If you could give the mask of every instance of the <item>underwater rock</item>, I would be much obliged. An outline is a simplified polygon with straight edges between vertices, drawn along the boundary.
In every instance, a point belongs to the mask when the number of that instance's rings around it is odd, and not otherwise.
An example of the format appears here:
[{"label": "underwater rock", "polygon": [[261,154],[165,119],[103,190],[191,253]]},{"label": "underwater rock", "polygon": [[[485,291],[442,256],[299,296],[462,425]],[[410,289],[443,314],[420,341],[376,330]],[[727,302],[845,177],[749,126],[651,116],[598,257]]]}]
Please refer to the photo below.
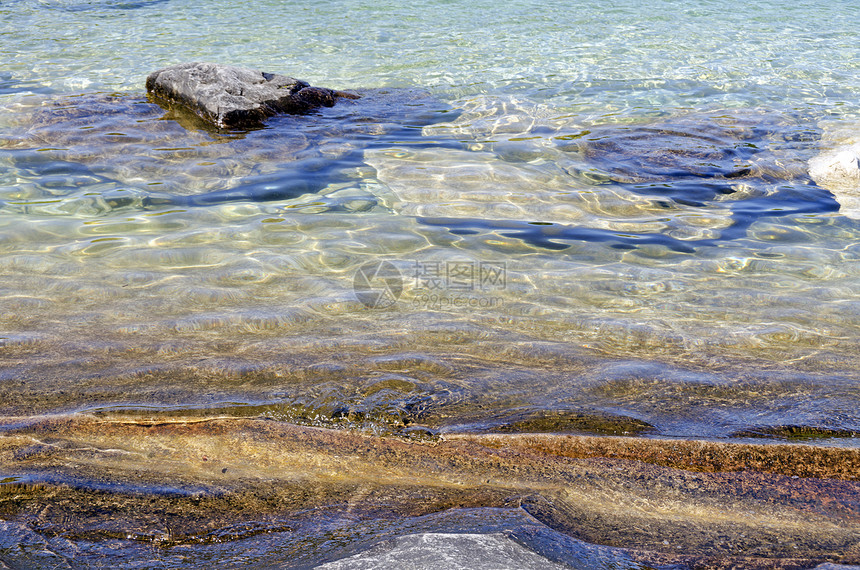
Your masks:
[{"label": "underwater rock", "polygon": [[471,235],[473,240],[515,238],[537,248],[565,249],[577,242],[604,242],[617,249],[641,249],[647,245],[683,252],[746,236],[747,229],[759,218],[836,210],[839,206],[824,189],[810,189],[807,169],[810,142],[819,139],[819,129],[803,117],[777,111],[736,109],[627,119],[623,122],[589,123],[571,116],[554,116],[545,106],[519,98],[483,96],[460,102],[462,113],[447,124],[424,127],[426,136],[458,136],[466,148],[371,150],[364,155],[387,192],[377,194],[386,206],[401,215],[416,216],[422,224],[448,227],[456,235]]},{"label": "underwater rock", "polygon": [[357,99],[357,95],[319,87],[312,87],[308,83],[286,76],[226,65],[202,62],[189,62],[155,71],[146,78],[146,90],[157,101],[184,108],[221,128],[247,128],[260,126],[265,119],[277,114],[302,114],[319,107],[333,107],[339,97]]},{"label": "underwater rock", "polygon": [[[120,209],[130,210],[180,206],[201,206],[240,201],[304,200],[304,194],[321,192],[354,182],[353,169],[362,166],[365,149],[407,142],[413,147],[443,144],[435,139],[424,142],[420,127],[452,116],[444,104],[425,91],[414,89],[362,89],[358,100],[344,99],[334,107],[324,107],[305,115],[282,114],[268,118],[265,129],[225,131],[181,108],[166,109],[138,94],[123,95],[92,93],[52,97],[32,96],[21,105],[0,109],[15,127],[0,134],[0,153],[9,158],[14,172],[35,183],[29,186],[26,209],[98,213]],[[4,209],[17,207],[6,202]]]},{"label": "underwater rock", "polygon": [[758,177],[779,180],[790,180],[804,175],[804,165],[797,148],[815,136],[809,127],[796,119],[776,112],[754,111],[724,111],[726,112],[698,113],[666,118],[644,124],[596,125],[567,137],[559,137],[563,149],[581,153],[590,166],[603,173],[609,181],[624,184],[662,182],[668,179],[687,178],[733,181]]},{"label": "underwater rock", "polygon": [[843,215],[860,220],[860,141],[852,145],[844,146],[822,153],[809,161],[809,174],[818,185],[831,191],[840,205],[840,211]]}]

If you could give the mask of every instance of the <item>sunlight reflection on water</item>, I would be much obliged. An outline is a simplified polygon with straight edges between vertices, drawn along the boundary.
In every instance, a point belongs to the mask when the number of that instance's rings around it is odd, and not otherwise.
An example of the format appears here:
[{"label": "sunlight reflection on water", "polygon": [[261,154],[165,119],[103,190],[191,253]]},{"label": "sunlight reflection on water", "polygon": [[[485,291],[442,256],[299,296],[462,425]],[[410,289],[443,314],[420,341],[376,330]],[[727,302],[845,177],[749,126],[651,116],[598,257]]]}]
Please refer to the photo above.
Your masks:
[{"label": "sunlight reflection on water", "polygon": [[[860,423],[857,378],[860,331],[860,227],[844,202],[854,190],[808,175],[809,162],[856,142],[860,118],[859,17],[848,3],[762,2],[749,14],[721,0],[692,7],[677,2],[563,3],[366,2],[354,0],[311,6],[270,2],[20,0],[0,6],[0,31],[15,53],[0,73],[0,396],[4,417],[79,411],[97,417],[253,417],[431,442],[461,433],[568,433],[856,447]],[[315,84],[360,91],[364,98],[304,117],[280,117],[251,132],[215,132],[146,101],[142,78],[158,67],[189,60],[210,60],[290,74]],[[376,537],[403,534],[400,527],[348,539],[344,557]],[[11,452],[17,462],[50,453],[37,445]],[[417,533],[445,530],[430,523],[408,528]],[[494,532],[487,511],[478,531]],[[20,473],[0,482],[27,486]],[[34,543],[28,528],[8,528]],[[604,563],[618,553],[599,551]]]}]

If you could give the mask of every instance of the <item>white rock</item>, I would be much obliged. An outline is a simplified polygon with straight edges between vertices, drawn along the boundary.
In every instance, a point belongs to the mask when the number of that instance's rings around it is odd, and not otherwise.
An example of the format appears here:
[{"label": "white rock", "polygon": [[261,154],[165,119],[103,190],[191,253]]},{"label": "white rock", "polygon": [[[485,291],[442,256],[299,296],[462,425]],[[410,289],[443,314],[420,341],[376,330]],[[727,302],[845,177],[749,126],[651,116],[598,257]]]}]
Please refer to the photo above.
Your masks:
[{"label": "white rock", "polygon": [[567,566],[553,562],[522,546],[504,535],[496,534],[461,534],[426,533],[415,535],[403,536],[358,555],[323,565],[317,568],[328,570],[359,570],[382,569],[417,570],[433,569],[438,570],[561,570]]},{"label": "white rock", "polygon": [[840,205],[840,213],[851,218],[860,219],[860,141],[853,144],[840,146],[822,153],[810,160],[809,165],[809,173],[813,180],[820,186],[831,191]]},{"label": "white rock", "polygon": [[860,143],[852,146],[839,148],[819,155],[811,160],[809,166],[809,173],[818,184],[828,189],[832,187],[847,190],[855,189],[860,190]]}]

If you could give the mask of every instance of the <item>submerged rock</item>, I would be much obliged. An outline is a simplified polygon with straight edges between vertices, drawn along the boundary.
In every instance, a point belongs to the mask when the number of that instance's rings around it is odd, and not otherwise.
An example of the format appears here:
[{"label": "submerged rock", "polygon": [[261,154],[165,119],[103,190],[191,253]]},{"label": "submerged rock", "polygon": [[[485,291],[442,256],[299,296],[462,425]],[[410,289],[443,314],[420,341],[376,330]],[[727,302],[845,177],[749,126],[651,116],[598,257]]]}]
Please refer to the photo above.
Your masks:
[{"label": "submerged rock", "polygon": [[412,146],[441,143],[434,140],[424,143],[420,127],[451,116],[446,106],[427,92],[415,89],[362,89],[358,100],[344,99],[335,106],[304,115],[283,114],[269,118],[266,129],[219,131],[213,124],[179,108],[165,109],[139,94],[113,95],[95,93],[53,97],[32,96],[16,106],[0,109],[13,127],[0,134],[0,159],[6,159],[10,168],[30,183],[17,192],[15,204],[3,203],[4,210],[25,208],[29,211],[97,214],[121,208],[128,210],[218,204],[223,202],[290,200],[355,182],[354,169],[362,166],[365,149],[409,142]]},{"label": "submerged rock", "polygon": [[407,149],[396,154],[380,148],[364,155],[389,193],[380,195],[386,206],[400,214],[416,216],[423,225],[448,227],[459,239],[497,241],[501,237],[521,240],[531,247],[560,250],[578,246],[577,242],[606,243],[609,248],[688,252],[695,248],[746,237],[748,228],[762,218],[833,211],[839,207],[828,192],[810,186],[807,171],[811,142],[817,142],[821,132],[808,119],[790,113],[757,109],[733,109],[651,117],[626,117],[625,124],[586,122],[586,117],[560,115],[544,105],[520,98],[481,96],[459,102],[463,113],[446,124],[425,127],[426,136],[451,136],[463,141],[464,148]]},{"label": "submerged rock", "polygon": [[790,180],[805,175],[802,145],[818,136],[797,118],[775,112],[752,110],[697,113],[666,118],[642,124],[609,125],[594,125],[585,130],[559,139],[564,150],[582,153],[589,165],[601,172],[608,181],[624,184],[650,183],[682,178],[706,179],[731,182],[739,179],[762,178],[777,180]]},{"label": "submerged rock", "polygon": [[260,126],[265,119],[277,114],[302,114],[319,107],[333,107],[339,97],[357,99],[357,95],[325,88],[311,86],[306,82],[286,76],[220,64],[200,62],[189,62],[155,71],[146,78],[146,91],[158,102],[187,110],[221,128],[247,128]]}]

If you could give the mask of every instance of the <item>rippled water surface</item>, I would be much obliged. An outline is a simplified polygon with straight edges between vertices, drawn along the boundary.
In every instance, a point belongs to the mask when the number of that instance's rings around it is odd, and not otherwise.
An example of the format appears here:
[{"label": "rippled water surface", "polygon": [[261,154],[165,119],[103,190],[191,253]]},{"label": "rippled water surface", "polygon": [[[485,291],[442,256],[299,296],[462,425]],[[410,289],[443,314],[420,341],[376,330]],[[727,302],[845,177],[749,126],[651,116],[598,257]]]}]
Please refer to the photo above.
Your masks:
[{"label": "rippled water surface", "polygon": [[[571,433],[747,443],[797,443],[856,448],[860,429],[860,208],[854,207],[860,189],[811,178],[809,162],[860,141],[860,17],[850,2],[624,2],[330,2],[321,4],[168,0],[17,0],[0,3],[0,372],[0,409],[9,426],[42,415],[79,413],[102,418],[252,417],[426,440],[457,433]],[[363,95],[312,115],[275,117],[261,130],[217,132],[146,99],[145,75],[166,65],[197,60],[252,67]],[[373,537],[446,531],[496,533],[506,515],[488,514],[480,525],[454,514],[446,523],[364,529],[340,554],[353,555]],[[29,472],[24,454],[5,480],[66,481]],[[108,555],[101,546],[79,556],[91,563]],[[612,561],[614,554],[589,550],[595,560]],[[405,538],[388,549],[420,548]],[[362,567],[359,556],[336,567]],[[322,553],[301,563],[333,561]]]}]

